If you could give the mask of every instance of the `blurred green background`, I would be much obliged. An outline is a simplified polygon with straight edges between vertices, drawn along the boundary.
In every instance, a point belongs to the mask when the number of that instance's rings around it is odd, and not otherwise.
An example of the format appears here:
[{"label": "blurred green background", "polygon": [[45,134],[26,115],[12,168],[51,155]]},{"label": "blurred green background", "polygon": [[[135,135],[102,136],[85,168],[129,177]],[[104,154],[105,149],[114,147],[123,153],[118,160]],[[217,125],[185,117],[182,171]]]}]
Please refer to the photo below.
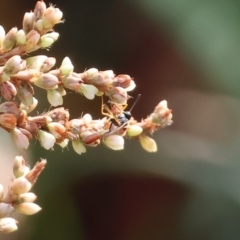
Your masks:
[{"label": "blurred green background", "polygon": [[[73,152],[72,148],[63,151],[57,146],[53,152],[48,152],[32,141],[32,154],[28,159],[48,158],[47,168],[41,176],[34,189],[38,196],[37,202],[43,209],[39,214],[28,217],[19,224],[19,231],[2,239],[35,240],[45,239],[122,240],[207,240],[240,240],[240,98],[240,1],[148,0],[77,0],[68,1],[58,0],[52,2],[64,12],[65,23],[57,26],[56,31],[60,32],[60,38],[49,51],[37,52],[57,57],[59,67],[63,58],[67,55],[72,60],[76,72],[82,72],[85,68],[95,67],[101,70],[112,69],[116,74],[125,73],[133,76],[138,86],[131,95],[143,94],[141,100],[133,111],[133,116],[139,120],[151,112],[160,100],[166,99],[173,112],[174,125],[156,133],[154,137],[158,145],[158,152],[153,154],[146,153],[136,141],[126,141],[125,151],[115,152],[104,147],[88,148],[87,153],[80,156]],[[34,8],[35,1],[1,1],[0,21],[7,31],[14,26],[21,28],[22,17],[24,13]],[[69,109],[72,117],[77,118],[83,113],[91,113],[95,119],[100,117],[100,99],[89,101],[72,92],[64,98],[65,107]],[[40,113],[49,108],[45,92],[40,90],[36,93],[40,103],[38,110]]]}]

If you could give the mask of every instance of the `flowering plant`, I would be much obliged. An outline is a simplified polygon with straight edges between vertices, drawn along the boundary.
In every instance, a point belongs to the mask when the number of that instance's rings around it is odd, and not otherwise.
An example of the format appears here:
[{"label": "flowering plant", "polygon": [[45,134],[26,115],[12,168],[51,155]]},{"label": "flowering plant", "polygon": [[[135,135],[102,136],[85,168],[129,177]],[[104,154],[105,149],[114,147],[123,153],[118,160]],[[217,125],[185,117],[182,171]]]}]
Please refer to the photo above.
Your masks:
[{"label": "flowering plant", "polygon": [[[102,142],[112,150],[122,150],[124,146],[124,138],[133,138],[139,141],[142,147],[149,152],[157,152],[156,142],[148,134],[172,124],[172,112],[168,109],[166,100],[161,101],[155,108],[153,112],[139,122],[132,118],[131,111],[125,111],[128,101],[131,97],[128,93],[134,89],[136,85],[132,77],[125,74],[116,75],[112,70],[99,71],[95,68],[91,68],[81,73],[74,72],[74,66],[68,57],[64,58],[60,67],[53,69],[56,62],[56,58],[43,55],[28,56],[33,52],[41,48],[48,48],[58,39],[59,34],[52,29],[57,24],[63,22],[62,18],[63,14],[59,9],[52,6],[47,7],[43,1],[38,1],[33,11],[24,14],[22,30],[15,27],[6,33],[2,26],[0,26],[0,93],[6,101],[0,104],[0,127],[9,132],[16,146],[22,151],[26,151],[30,144],[29,140],[36,138],[44,149],[50,150],[57,144],[64,148],[71,142],[76,153],[80,154],[85,153],[88,146],[95,147]],[[27,165],[25,160],[21,155],[14,158],[13,171],[15,177],[6,193],[0,183],[0,232],[7,233],[17,230],[17,222],[11,215],[14,210],[27,215],[36,214],[41,208],[35,203],[36,195],[30,191],[46,164],[46,159],[36,163],[32,169]],[[69,90],[77,92],[91,100],[96,96],[101,97],[105,96],[109,99],[108,104],[102,103],[102,119],[92,119],[91,114],[86,114],[79,118],[71,119],[69,111],[63,106],[63,98]],[[34,86],[46,90],[48,102],[55,108],[38,116],[30,116],[31,112],[37,107],[38,101],[34,96]]]}]

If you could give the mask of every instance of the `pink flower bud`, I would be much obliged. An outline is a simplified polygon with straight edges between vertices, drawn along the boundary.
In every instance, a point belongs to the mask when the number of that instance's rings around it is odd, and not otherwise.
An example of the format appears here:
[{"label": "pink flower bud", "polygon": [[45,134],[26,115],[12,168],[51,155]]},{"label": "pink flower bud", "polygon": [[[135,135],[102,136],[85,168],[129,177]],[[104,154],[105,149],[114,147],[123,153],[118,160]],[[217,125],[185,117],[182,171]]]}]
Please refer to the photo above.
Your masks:
[{"label": "pink flower bud", "polygon": [[27,85],[22,85],[22,86],[18,88],[18,96],[21,102],[26,106],[31,106],[33,103],[33,95],[29,90]]},{"label": "pink flower bud", "polygon": [[4,233],[6,234],[14,231],[18,229],[17,225],[17,221],[13,218],[8,217],[0,219],[0,232]]},{"label": "pink flower bud", "polygon": [[31,52],[36,50],[40,48],[41,47],[37,45],[40,39],[40,35],[37,31],[33,30],[29,31],[26,37],[26,50],[27,52]]},{"label": "pink flower bud", "polygon": [[43,17],[44,13],[46,10],[46,4],[42,1],[38,1],[35,6],[34,11],[34,18],[36,22],[38,19],[44,18]]},{"label": "pink flower bud", "polygon": [[89,78],[88,79],[89,83],[97,87],[107,87],[111,85],[112,83],[112,78],[110,78],[108,72],[107,73],[103,72],[98,72],[94,74]]},{"label": "pink flower bud", "polygon": [[17,31],[18,31],[16,27],[15,27],[11,29],[6,35],[3,41],[3,47],[5,51],[7,51],[11,50],[16,43],[16,37]]},{"label": "pink flower bud", "polygon": [[104,136],[103,141],[105,144],[107,146],[113,150],[120,150],[124,149],[124,140],[122,136],[116,135],[110,135],[105,137]]},{"label": "pink flower bud", "polygon": [[128,95],[126,90],[121,87],[115,87],[111,88],[107,93],[106,91],[106,95],[108,95],[115,103],[122,104],[126,104],[128,99]]},{"label": "pink flower bud", "polygon": [[0,203],[0,219],[4,217],[6,217],[10,215],[14,210],[14,208],[9,204],[4,203]]},{"label": "pink flower bud", "polygon": [[116,87],[120,87],[125,88],[129,87],[132,80],[132,79],[129,75],[123,74],[116,76],[113,80],[113,86]]},{"label": "pink flower bud", "polygon": [[59,69],[61,73],[61,75],[66,76],[67,76],[71,73],[73,72],[74,67],[70,59],[71,58],[65,57],[63,60],[61,65]]},{"label": "pink flower bud", "polygon": [[16,87],[9,81],[5,82],[3,82],[0,86],[0,91],[2,96],[5,100],[9,101],[14,99],[17,93]]},{"label": "pink flower bud", "polygon": [[58,87],[59,81],[57,77],[49,73],[45,73],[43,74],[38,78],[36,77],[31,80],[33,81],[36,86],[37,84],[37,86],[47,90],[54,89],[56,89]]},{"label": "pink flower bud", "polygon": [[38,133],[38,138],[41,145],[41,146],[47,150],[51,149],[54,145],[56,141],[55,137],[51,134],[45,131],[41,130],[39,130]]},{"label": "pink flower bud", "polygon": [[32,185],[26,178],[22,176],[23,177],[21,177],[14,179],[14,180],[11,185],[11,189],[13,192],[13,193],[17,195],[22,194],[27,192],[31,189]]},{"label": "pink flower bud", "polygon": [[56,58],[52,57],[48,57],[43,63],[41,67],[40,71],[45,73],[46,72],[47,72],[54,66],[56,62]]},{"label": "pink flower bud", "polygon": [[21,59],[22,58],[18,55],[16,55],[14,56],[9,59],[8,60],[5,64],[3,71],[9,75],[13,75],[22,70],[26,68],[26,61]]},{"label": "pink flower bud", "polygon": [[13,140],[17,147],[21,150],[25,150],[27,149],[29,145],[29,141],[26,135],[25,135],[16,127],[10,132],[11,134],[11,136]]},{"label": "pink flower bud", "polygon": [[62,82],[64,86],[65,87],[71,90],[77,91],[79,90],[81,86],[83,81],[82,80],[80,77],[72,74],[68,75],[70,76],[64,77],[62,78]]},{"label": "pink flower bud", "polygon": [[23,202],[25,203],[21,203],[15,206],[15,209],[19,212],[26,215],[32,215],[40,211],[41,209],[41,207],[34,203],[28,202]]},{"label": "pink flower bud", "polygon": [[34,21],[35,21],[34,17],[34,13],[32,12],[28,12],[26,13],[25,14],[23,20],[23,29],[26,34],[30,32],[33,29],[34,25]]},{"label": "pink flower bud", "polygon": [[21,202],[33,202],[35,201],[37,197],[34,193],[30,192],[25,193],[21,194],[18,196],[18,200]]},{"label": "pink flower bud", "polygon": [[143,134],[139,136],[139,138],[141,145],[146,151],[151,152],[156,152],[157,150],[157,146],[155,141],[151,138],[146,135]]},{"label": "pink flower bud", "polygon": [[1,114],[0,115],[0,125],[4,128],[8,130],[8,131],[15,128],[17,121],[16,117],[12,114],[5,113]]},{"label": "pink flower bud", "polygon": [[72,141],[72,144],[74,151],[80,155],[81,155],[81,154],[86,152],[86,148],[82,142],[80,141]]}]

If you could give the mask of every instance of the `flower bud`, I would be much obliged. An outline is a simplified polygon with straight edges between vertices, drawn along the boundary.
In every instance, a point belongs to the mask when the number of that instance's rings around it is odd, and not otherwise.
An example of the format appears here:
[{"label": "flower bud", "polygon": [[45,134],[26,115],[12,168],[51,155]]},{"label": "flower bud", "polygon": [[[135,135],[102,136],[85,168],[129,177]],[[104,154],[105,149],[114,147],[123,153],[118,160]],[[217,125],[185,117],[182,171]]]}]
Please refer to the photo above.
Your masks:
[{"label": "flower bud", "polygon": [[91,68],[89,69],[85,72],[87,76],[87,78],[91,78],[94,74],[98,73],[98,69],[94,68]]},{"label": "flower bud", "polygon": [[105,137],[104,136],[103,141],[105,144],[107,146],[113,150],[120,150],[124,149],[124,140],[122,136],[116,135],[109,135]]},{"label": "flower bud", "polygon": [[56,90],[54,89],[52,90],[47,90],[47,98],[50,104],[55,107],[63,104],[63,99],[62,95]]},{"label": "flower bud", "polygon": [[107,87],[111,85],[112,83],[112,78],[110,78],[108,74],[104,72],[98,72],[94,74],[89,78],[88,79],[89,83],[97,87]]},{"label": "flower bud", "polygon": [[8,60],[5,64],[3,71],[9,75],[12,75],[17,73],[22,70],[26,68],[26,63],[24,59],[23,61],[19,55],[16,55],[14,56],[9,59]]},{"label": "flower bud", "polygon": [[17,121],[16,117],[12,114],[4,113],[2,114],[0,114],[0,125],[5,128],[5,129],[10,130],[14,128],[15,128]]},{"label": "flower bud", "polygon": [[46,72],[47,72],[54,66],[56,62],[56,58],[52,57],[48,57],[43,63],[43,65],[41,67],[40,71],[45,73]]},{"label": "flower bud", "polygon": [[56,89],[58,87],[59,81],[57,77],[53,75],[48,73],[46,73],[42,74],[39,78],[36,77],[31,80],[33,81],[36,86],[37,84],[37,86],[47,90],[54,89]]},{"label": "flower bud", "polygon": [[16,145],[20,150],[24,150],[28,149],[29,143],[29,141],[26,135],[24,135],[16,126],[10,133],[13,140]]},{"label": "flower bud", "polygon": [[13,168],[13,172],[15,177],[17,178],[22,176],[25,174],[25,170],[26,166],[28,168],[26,165],[26,163],[25,159],[21,156],[16,156],[14,159]]},{"label": "flower bud", "polygon": [[4,203],[0,203],[0,219],[4,217],[7,217],[8,216],[13,212],[14,208],[9,204]]},{"label": "flower bud", "polygon": [[43,17],[44,13],[46,10],[46,4],[42,1],[38,1],[35,6],[34,11],[34,18],[36,22],[38,19],[44,18]]},{"label": "flower bud", "polygon": [[41,145],[41,146],[47,150],[51,149],[54,145],[56,141],[55,137],[51,134],[45,131],[41,130],[39,130],[38,133],[38,138]]},{"label": "flower bud", "polygon": [[40,70],[42,67],[44,63],[48,58],[47,56],[43,55],[36,55],[38,56],[28,57],[26,60],[26,64],[27,62],[28,69],[34,69],[40,71]]},{"label": "flower bud", "polygon": [[41,37],[40,42],[39,44],[41,48],[47,48],[51,46],[58,38],[59,37],[59,33],[55,32],[51,32],[51,33],[46,34]]},{"label": "flower bud", "polygon": [[17,195],[22,194],[27,192],[31,189],[32,185],[26,178],[22,176],[23,177],[21,177],[14,179],[14,180],[11,185],[11,189],[13,192],[13,193]]},{"label": "flower bud", "polygon": [[5,233],[6,234],[14,231],[18,229],[17,225],[17,221],[13,218],[8,217],[4,218],[1,218],[0,221],[0,231],[1,233]]},{"label": "flower bud", "polygon": [[0,184],[0,201],[1,201],[4,195],[4,188],[2,184]]},{"label": "flower bud", "polygon": [[44,24],[43,19],[40,19],[36,21],[34,27],[34,29],[38,31],[38,32],[42,32],[44,29]]},{"label": "flower bud", "polygon": [[130,85],[124,89],[128,92],[134,90],[136,86],[135,82],[132,80],[130,83]]},{"label": "flower bud", "polygon": [[33,202],[35,201],[37,197],[34,193],[30,192],[25,193],[21,194],[18,196],[18,200],[21,202]]},{"label": "flower bud", "polygon": [[95,95],[98,91],[98,90],[95,86],[86,84],[81,84],[81,88],[80,86],[79,92],[83,94],[86,98],[90,100],[94,99]]},{"label": "flower bud", "polygon": [[53,6],[51,6],[49,7],[45,10],[43,18],[43,22],[44,28],[51,28],[56,24],[60,23],[63,15],[62,10],[61,12],[58,8],[54,8]]},{"label": "flower bud", "polygon": [[52,123],[48,123],[47,126],[50,133],[57,139],[63,138],[62,137],[63,135],[66,131],[65,127],[61,124],[56,122],[50,122]]},{"label": "flower bud", "polygon": [[155,141],[151,138],[146,135],[143,134],[139,136],[139,138],[141,145],[146,151],[151,152],[156,152],[157,150],[157,146]]},{"label": "flower bud", "polygon": [[34,13],[32,12],[26,12],[23,19],[23,29],[26,34],[30,32],[34,27],[34,21],[35,21],[34,17]]},{"label": "flower bud", "polygon": [[33,99],[34,99],[32,94],[29,90],[26,85],[22,85],[24,86],[20,86],[18,89],[18,93],[17,93],[20,100],[25,106],[30,106],[34,104]]},{"label": "flower bud", "polygon": [[18,32],[16,34],[16,44],[18,45],[22,45],[26,44],[26,35],[24,31],[25,30],[20,29],[22,30],[18,30]]},{"label": "flower bud", "polygon": [[79,140],[77,141],[72,141],[72,145],[74,150],[77,154],[81,155],[81,154],[86,152],[86,148],[83,143]]},{"label": "flower bud", "polygon": [[83,81],[82,80],[79,76],[76,76],[72,74],[68,75],[70,76],[64,77],[62,78],[62,82],[64,86],[65,87],[71,90],[77,91],[79,90],[81,86]]},{"label": "flower bud", "polygon": [[3,98],[8,101],[14,100],[15,97],[17,93],[16,87],[9,81],[5,82],[3,82],[0,86],[0,91]]},{"label": "flower bud", "polygon": [[123,74],[116,76],[113,80],[113,86],[116,87],[120,87],[125,88],[129,87],[132,80],[132,79],[129,75]]},{"label": "flower bud", "polygon": [[126,104],[128,99],[128,95],[126,90],[120,87],[115,87],[111,88],[107,93],[106,91],[106,95],[108,95],[115,103],[122,104]]},{"label": "flower bud", "polygon": [[36,50],[40,48],[38,45],[37,45],[40,39],[40,35],[37,31],[33,30],[29,31],[26,37],[26,50],[27,52],[31,52]]},{"label": "flower bud", "polygon": [[4,28],[0,25],[0,50],[2,48],[4,39],[5,37],[5,32]]},{"label": "flower bud", "polygon": [[129,127],[128,125],[127,134],[129,137],[133,137],[137,136],[141,134],[143,130],[142,127],[141,127],[137,125],[130,125]]},{"label": "flower bud", "polygon": [[37,99],[33,97],[32,99],[33,103],[28,106],[27,106],[22,103],[20,105],[20,109],[23,110],[24,110],[28,113],[32,112],[36,107],[38,103],[38,100]]},{"label": "flower bud", "polygon": [[26,215],[32,215],[40,211],[41,209],[41,207],[34,203],[28,202],[23,202],[25,203],[21,203],[15,206],[15,209],[19,212]]},{"label": "flower bud", "polygon": [[70,59],[71,58],[65,57],[63,60],[61,65],[59,69],[61,73],[61,75],[66,76],[67,76],[72,72],[73,72],[74,67]]},{"label": "flower bud", "polygon": [[3,41],[3,47],[5,51],[7,51],[11,50],[16,43],[16,37],[17,31],[18,31],[16,27],[15,27],[11,29],[6,35]]}]

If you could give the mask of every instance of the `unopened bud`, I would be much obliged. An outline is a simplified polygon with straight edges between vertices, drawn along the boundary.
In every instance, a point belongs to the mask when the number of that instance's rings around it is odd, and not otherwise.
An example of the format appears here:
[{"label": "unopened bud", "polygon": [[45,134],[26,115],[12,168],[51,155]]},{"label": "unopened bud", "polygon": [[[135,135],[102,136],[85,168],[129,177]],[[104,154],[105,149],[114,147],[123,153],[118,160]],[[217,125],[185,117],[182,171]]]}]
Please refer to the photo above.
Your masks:
[{"label": "unopened bud", "polygon": [[81,86],[83,81],[82,80],[79,76],[77,76],[70,74],[69,76],[65,77],[62,78],[62,82],[64,86],[65,87],[71,90],[77,91],[79,90]]},{"label": "unopened bud", "polygon": [[15,97],[17,93],[16,87],[9,81],[5,82],[3,82],[0,86],[0,91],[3,98],[8,101],[14,100]]},{"label": "unopened bud", "polygon": [[52,122],[48,124],[47,125],[48,129],[51,134],[57,139],[58,139],[62,138],[63,135],[66,131],[65,127],[61,124],[56,122]]},{"label": "unopened bud", "polygon": [[23,31],[22,29],[18,31],[16,35],[16,44],[18,45],[22,45],[26,44],[26,35],[24,31],[24,29]]},{"label": "unopened bud", "polygon": [[66,76],[67,76],[73,71],[74,67],[69,57],[65,57],[63,60],[61,65],[59,69],[61,73],[61,75]]},{"label": "unopened bud", "polygon": [[39,130],[38,133],[38,138],[41,145],[41,146],[47,150],[51,149],[54,145],[56,141],[55,137],[51,134],[45,131],[41,130]]},{"label": "unopened bud", "polygon": [[98,72],[98,69],[95,68],[92,68],[88,69],[85,73],[87,74],[87,78],[91,78],[92,76]]},{"label": "unopened bud", "polygon": [[33,103],[33,94],[28,90],[27,86],[24,85],[18,88],[18,96],[20,100],[25,106],[29,106],[33,105],[34,101]]},{"label": "unopened bud", "polygon": [[26,60],[27,65],[28,69],[34,69],[40,71],[40,70],[42,67],[44,63],[48,58],[47,56],[43,55],[36,55],[38,56],[28,57]]},{"label": "unopened bud", "polygon": [[47,72],[54,66],[56,62],[56,58],[52,57],[48,57],[43,63],[43,65],[41,67],[40,71],[44,73]]},{"label": "unopened bud", "polygon": [[110,135],[105,137],[104,136],[103,141],[105,144],[107,146],[113,150],[120,150],[124,149],[124,140],[122,136],[116,135]]},{"label": "unopened bud", "polygon": [[98,90],[95,86],[87,84],[82,84],[79,90],[79,92],[83,94],[86,98],[90,100],[94,99],[95,95],[98,91]]},{"label": "unopened bud", "polygon": [[63,104],[63,99],[62,95],[56,90],[54,89],[52,90],[47,90],[47,98],[50,104],[55,107]]},{"label": "unopened bud", "polygon": [[18,229],[17,225],[17,221],[13,218],[8,217],[4,218],[1,218],[0,221],[0,231],[1,233],[5,233],[6,234],[14,231]]},{"label": "unopened bud", "polygon": [[141,127],[137,125],[130,125],[129,127],[128,125],[127,134],[129,137],[133,137],[137,136],[141,134],[143,130],[142,127]]},{"label": "unopened bud", "polygon": [[88,78],[89,83],[90,83],[97,87],[107,87],[111,85],[112,83],[112,78],[109,77],[108,73],[102,72],[97,72],[97,73],[92,75],[91,78]]},{"label": "unopened bud", "polygon": [[34,17],[36,22],[38,19],[44,18],[43,17],[44,13],[46,10],[46,4],[42,1],[37,1],[37,2],[34,9]]},{"label": "unopened bud", "polygon": [[16,126],[10,133],[11,133],[11,136],[16,146],[21,150],[25,150],[27,149],[29,145],[29,141],[26,135],[21,132]]},{"label": "unopened bud", "polygon": [[17,73],[22,70],[26,68],[26,63],[24,59],[23,61],[19,55],[14,55],[16,56],[11,57],[6,63],[4,67],[3,71],[9,75],[12,75]]},{"label": "unopened bud", "polygon": [[77,141],[72,141],[72,144],[74,151],[80,155],[81,155],[81,154],[86,152],[86,148],[83,143],[79,140]]},{"label": "unopened bud", "polygon": [[157,150],[157,146],[155,141],[153,141],[155,140],[151,138],[146,135],[143,134],[139,136],[139,138],[141,145],[146,151],[151,152],[156,152]]},{"label": "unopened bud", "polygon": [[26,215],[32,215],[40,211],[41,209],[41,207],[34,203],[24,202],[26,203],[21,203],[15,206],[15,209],[19,212]]},{"label": "unopened bud", "polygon": [[33,103],[28,106],[24,105],[23,102],[21,102],[20,107],[21,110],[24,110],[28,113],[32,112],[36,107],[38,103],[38,100],[37,99],[33,97],[33,99],[32,97]]},{"label": "unopened bud", "polygon": [[0,203],[0,219],[4,217],[7,217],[8,216],[13,212],[14,208],[9,204],[4,203]]},{"label": "unopened bud", "polygon": [[0,25],[0,50],[2,48],[4,39],[5,37],[5,32],[4,28]]},{"label": "unopened bud", "polygon": [[58,38],[59,37],[59,33],[55,32],[51,32],[51,33],[46,34],[41,37],[40,42],[39,44],[41,48],[47,48],[51,46]]},{"label": "unopened bud", "polygon": [[126,104],[128,99],[128,95],[126,90],[121,87],[115,87],[111,88],[107,93],[106,91],[106,95],[108,95],[115,103],[122,104]]},{"label": "unopened bud", "polygon": [[21,156],[16,156],[14,159],[13,168],[13,172],[15,177],[17,178],[23,176],[25,173],[26,163],[25,159]]},{"label": "unopened bud", "polygon": [[16,27],[15,27],[11,29],[6,35],[3,41],[3,47],[5,51],[7,51],[11,50],[16,43],[16,37],[17,31],[18,31]]},{"label": "unopened bud", "polygon": [[11,185],[11,189],[15,195],[16,193],[17,195],[22,194],[27,192],[31,189],[32,185],[26,178],[22,176],[23,177],[21,177],[14,179],[14,180]]},{"label": "unopened bud", "polygon": [[31,52],[36,50],[40,48],[41,47],[37,45],[40,39],[40,35],[37,31],[33,30],[29,31],[26,37],[26,50],[27,52]]},{"label": "unopened bud", "polygon": [[25,193],[21,194],[18,196],[18,200],[21,202],[33,202],[35,201],[37,197],[34,193],[30,192]]},{"label": "unopened bud", "polygon": [[113,82],[113,86],[116,87],[120,87],[125,88],[129,87],[132,80],[132,79],[129,75],[123,74],[119,75],[118,75],[114,78]]},{"label": "unopened bud", "polygon": [[17,121],[16,117],[12,114],[4,113],[2,114],[0,114],[0,125],[5,128],[5,129],[10,130],[14,128],[15,128]]},{"label": "unopened bud", "polygon": [[136,86],[135,82],[133,80],[129,83],[131,84],[126,88],[124,89],[128,92],[134,90]]},{"label": "unopened bud", "polygon": [[51,28],[56,24],[60,23],[63,15],[62,10],[61,12],[58,8],[54,8],[53,6],[51,6],[47,8],[44,13],[43,20],[44,28]]},{"label": "unopened bud", "polygon": [[30,32],[33,29],[34,25],[34,21],[35,21],[34,17],[34,13],[32,12],[28,12],[26,13],[25,14],[23,20],[23,29],[26,34]]},{"label": "unopened bud", "polygon": [[43,74],[38,78],[36,77],[31,80],[33,81],[36,86],[37,84],[37,86],[47,90],[52,89],[56,89],[58,87],[59,81],[57,77],[49,73],[45,73]]}]

